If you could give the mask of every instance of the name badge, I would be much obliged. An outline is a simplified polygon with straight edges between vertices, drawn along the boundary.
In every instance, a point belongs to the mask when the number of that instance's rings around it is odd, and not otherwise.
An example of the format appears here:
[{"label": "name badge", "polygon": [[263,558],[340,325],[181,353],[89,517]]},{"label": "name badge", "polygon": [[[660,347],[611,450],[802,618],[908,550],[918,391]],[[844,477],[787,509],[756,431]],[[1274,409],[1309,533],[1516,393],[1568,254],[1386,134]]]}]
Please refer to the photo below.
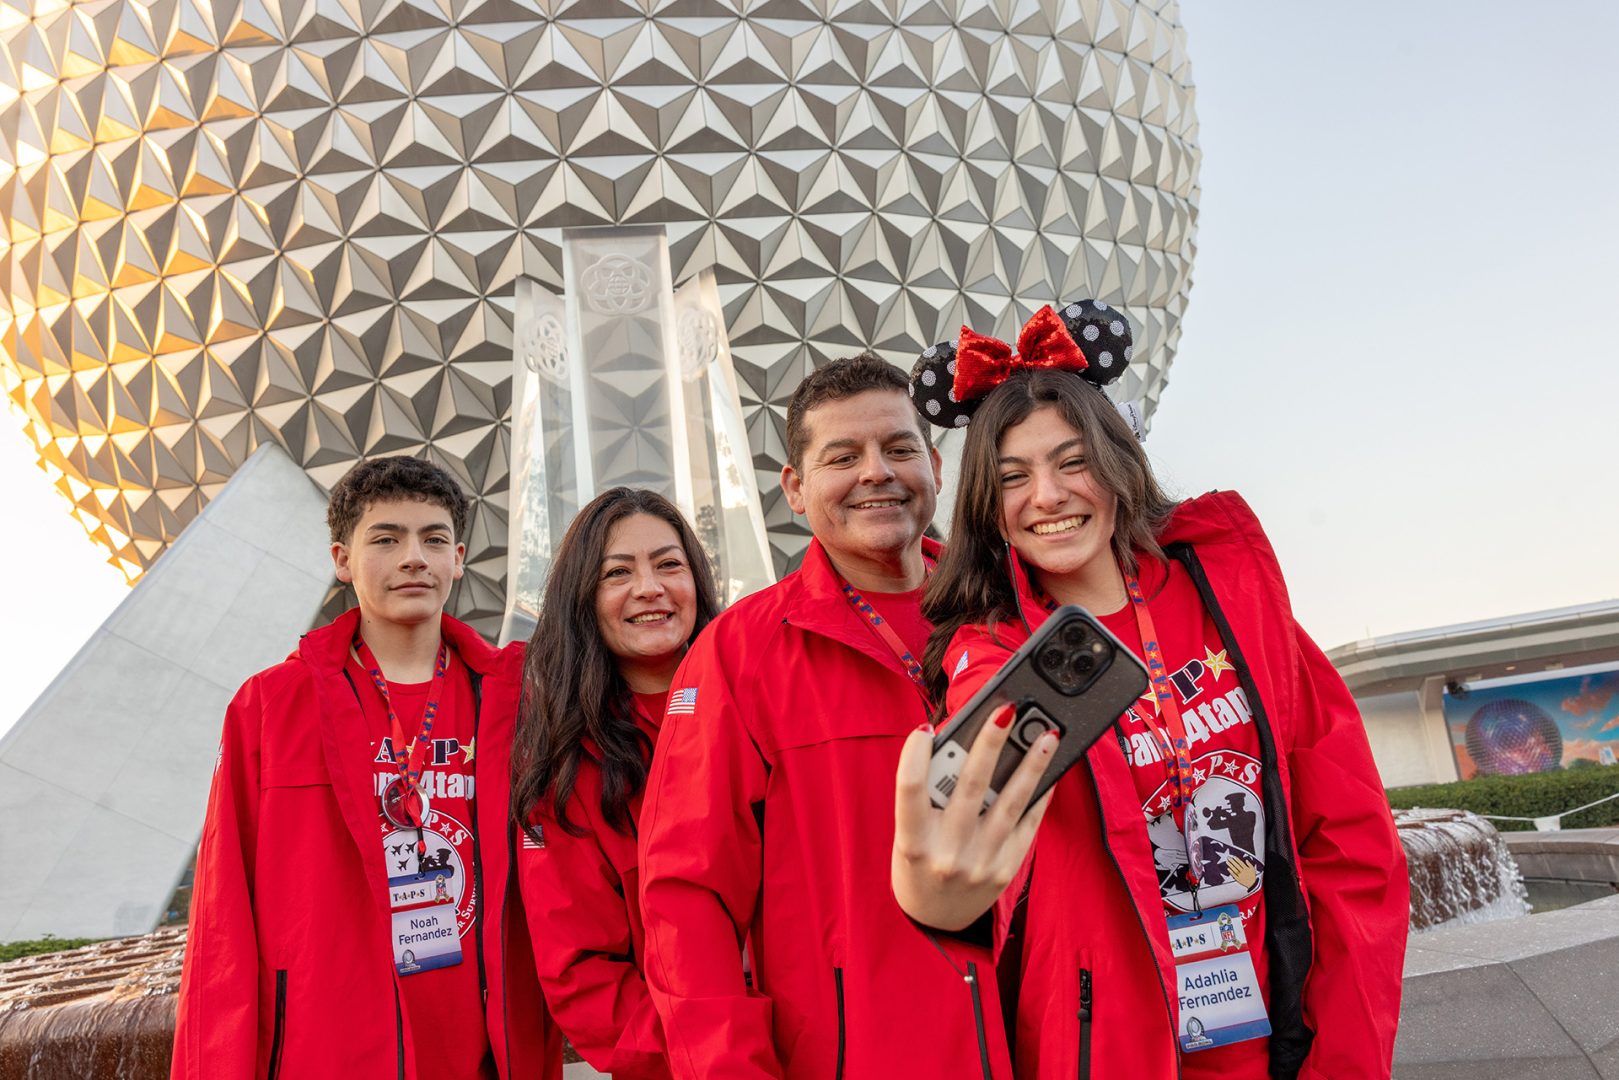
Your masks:
[{"label": "name badge", "polygon": [[1190,1053],[1270,1035],[1271,1029],[1247,942],[1240,910],[1233,904],[1168,918],[1169,937],[1176,962],[1176,975],[1179,1004],[1179,1040],[1182,1051]]},{"label": "name badge", "polygon": [[454,870],[440,866],[421,874],[396,876],[389,879],[392,948],[396,970],[401,977],[460,964],[463,958],[457,921],[457,906],[446,885]]}]

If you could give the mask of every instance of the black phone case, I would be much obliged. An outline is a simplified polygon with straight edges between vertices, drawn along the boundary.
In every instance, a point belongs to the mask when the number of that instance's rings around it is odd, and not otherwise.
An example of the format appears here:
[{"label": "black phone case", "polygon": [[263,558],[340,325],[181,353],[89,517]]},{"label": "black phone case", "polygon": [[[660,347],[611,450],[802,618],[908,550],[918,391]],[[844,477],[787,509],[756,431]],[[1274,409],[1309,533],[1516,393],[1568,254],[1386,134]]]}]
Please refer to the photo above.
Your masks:
[{"label": "black phone case", "polygon": [[[942,808],[954,788],[967,753],[987,719],[1004,703],[1015,702],[1019,708],[1012,722],[1013,732],[997,761],[984,802],[984,810],[990,806],[1022,760],[1028,746],[1046,727],[1031,718],[1030,706],[1035,706],[1063,726],[1060,742],[1030,801],[1031,805],[1056,783],[1147,688],[1149,681],[1146,666],[1092,615],[1075,604],[1058,608],[1003,666],[936,735],[928,787],[933,804]],[[1035,669],[1036,656],[1074,621],[1079,619],[1112,648],[1104,670],[1079,695],[1069,696],[1059,691]]]}]

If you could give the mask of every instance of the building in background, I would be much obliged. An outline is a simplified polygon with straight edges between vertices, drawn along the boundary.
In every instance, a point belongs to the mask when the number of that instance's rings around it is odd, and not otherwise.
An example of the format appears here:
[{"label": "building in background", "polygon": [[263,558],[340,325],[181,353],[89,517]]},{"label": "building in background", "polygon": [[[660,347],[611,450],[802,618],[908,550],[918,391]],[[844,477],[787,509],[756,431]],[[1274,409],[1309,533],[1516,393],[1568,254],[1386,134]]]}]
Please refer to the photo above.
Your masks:
[{"label": "building in background", "polygon": [[1619,599],[1599,603],[1361,640],[1328,652],[1359,703],[1384,784],[1393,787],[1613,763],[1619,750]]},{"label": "building in background", "polygon": [[[965,324],[1007,338],[1041,304],[1092,297],[1128,313],[1137,353],[1116,393],[1153,412],[1176,349],[1195,249],[1199,152],[1186,38],[1174,0],[709,3],[522,0],[46,0],[0,8],[0,382],[76,517],[133,582],[168,550],[236,528],[227,489],[261,447],[315,499],[362,457],[420,453],[449,468],[475,498],[466,569],[449,609],[494,637],[507,599],[517,283],[566,292],[563,230],[589,226],[654,227],[667,239],[665,289],[700,280],[717,305],[742,417],[724,441],[763,504],[748,526],[777,573],[808,543],[778,491],[787,399],[814,364],[869,348],[904,367]],[[0,787],[0,812],[68,768],[78,820],[47,839],[0,831],[0,862],[34,860],[0,896],[0,933],[100,936],[141,929],[163,912],[200,830],[219,703],[200,698],[139,735],[178,763],[134,797],[116,782],[133,753],[95,735],[125,722],[129,700],[166,701],[160,666],[130,662],[97,685],[60,677],[0,747],[0,759],[22,779]],[[113,632],[136,624],[122,607],[97,639],[147,652],[201,639],[181,657],[224,693],[280,645],[202,629],[179,573],[150,575],[126,607],[144,613],[138,641]],[[656,443],[654,395],[632,379],[614,416],[615,440]],[[321,603],[319,573],[285,598],[294,623]],[[296,544],[299,572],[323,558],[318,524]],[[66,755],[98,746],[93,768]],[[217,528],[201,517],[218,495]],[[209,611],[210,628],[237,615]]]},{"label": "building in background", "polygon": [[505,600],[514,283],[523,276],[560,291],[563,227],[663,224],[675,284],[714,269],[777,571],[808,542],[777,491],[787,397],[816,362],[870,347],[903,366],[964,323],[1005,336],[1040,304],[1091,295],[1124,309],[1135,323],[1138,355],[1118,392],[1153,410],[1177,345],[1193,260],[1199,154],[1186,37],[1174,0],[903,3],[715,0],[698,15],[678,2],[431,0],[56,0],[0,10],[0,380],[78,518],[133,579],[157,558],[261,443],[276,442],[324,488],[362,456],[423,453],[454,471],[477,500],[467,569],[450,609],[493,635]]}]

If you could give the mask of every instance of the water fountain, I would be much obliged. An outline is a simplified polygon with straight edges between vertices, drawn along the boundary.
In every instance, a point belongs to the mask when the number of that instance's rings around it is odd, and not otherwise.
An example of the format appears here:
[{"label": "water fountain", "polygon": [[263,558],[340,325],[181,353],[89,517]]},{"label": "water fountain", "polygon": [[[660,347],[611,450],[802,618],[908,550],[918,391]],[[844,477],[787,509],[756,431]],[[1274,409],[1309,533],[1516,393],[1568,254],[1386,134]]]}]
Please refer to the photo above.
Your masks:
[{"label": "water fountain", "polygon": [[24,958],[0,966],[0,1080],[38,1080],[73,1077],[77,1080],[159,1080],[168,1075],[176,1003],[185,939],[185,928],[173,928],[138,937],[100,942],[73,950]]},{"label": "water fountain", "polygon": [[[144,936],[105,941],[62,952],[32,956],[0,965],[0,1080],[168,1080],[179,986],[187,934],[185,926],[166,927]],[[582,1062],[574,1048],[565,1042],[562,1056],[565,1064]]]},{"label": "water fountain", "polygon": [[1415,932],[1526,915],[1530,911],[1521,873],[1504,840],[1490,822],[1469,811],[1435,809],[1395,810],[1395,822],[1408,862],[1411,891],[1411,929]]}]

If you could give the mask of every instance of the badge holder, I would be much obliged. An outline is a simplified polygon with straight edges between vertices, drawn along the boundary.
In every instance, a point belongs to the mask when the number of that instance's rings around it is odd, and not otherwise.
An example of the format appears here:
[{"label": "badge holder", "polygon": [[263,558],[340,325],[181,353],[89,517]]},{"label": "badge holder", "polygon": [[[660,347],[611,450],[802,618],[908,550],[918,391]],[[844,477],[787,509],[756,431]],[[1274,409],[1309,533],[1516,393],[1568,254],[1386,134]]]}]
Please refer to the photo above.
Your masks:
[{"label": "badge holder", "polygon": [[1271,1030],[1248,943],[1240,909],[1234,903],[1214,908],[1168,917],[1169,939],[1176,964],[1176,979],[1179,1002],[1179,1041],[1182,1052],[1194,1052],[1270,1035]]},{"label": "badge holder", "polygon": [[[448,886],[456,871],[447,861],[443,866],[427,863],[424,825],[429,813],[429,798],[419,789],[409,792],[401,779],[391,781],[381,798],[383,817],[397,829],[416,832],[417,872],[388,877],[392,949],[397,973],[402,977],[459,964],[463,958],[453,896]],[[409,801],[413,794],[419,805],[419,815],[411,815]]]}]

